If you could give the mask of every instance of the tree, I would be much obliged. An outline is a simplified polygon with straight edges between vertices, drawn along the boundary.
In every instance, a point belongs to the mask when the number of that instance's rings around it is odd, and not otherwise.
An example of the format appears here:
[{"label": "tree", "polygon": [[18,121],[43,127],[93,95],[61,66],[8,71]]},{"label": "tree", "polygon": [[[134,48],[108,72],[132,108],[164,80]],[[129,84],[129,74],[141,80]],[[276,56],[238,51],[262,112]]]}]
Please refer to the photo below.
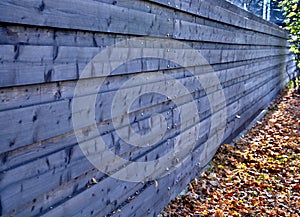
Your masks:
[{"label": "tree", "polygon": [[[286,25],[284,28],[289,32],[289,36],[291,45],[291,47],[290,51],[295,54],[295,58],[297,65],[297,74],[292,80],[294,84],[295,89],[297,85],[296,80],[300,73],[300,0],[282,0],[279,2],[279,6],[283,7],[283,12],[285,17],[285,21],[284,21]],[[300,84],[299,77],[298,79],[298,88],[297,92],[300,93]]]},{"label": "tree", "polygon": [[282,8],[278,6],[278,1],[270,0],[227,0],[238,6],[267,20],[282,26],[283,22],[283,17],[281,9]]},{"label": "tree", "polygon": [[279,5],[283,8],[285,19],[285,25],[286,23],[285,29],[289,32],[291,45],[291,52],[295,53],[295,58],[297,62],[298,67],[300,67],[300,0],[284,0],[279,3]]}]

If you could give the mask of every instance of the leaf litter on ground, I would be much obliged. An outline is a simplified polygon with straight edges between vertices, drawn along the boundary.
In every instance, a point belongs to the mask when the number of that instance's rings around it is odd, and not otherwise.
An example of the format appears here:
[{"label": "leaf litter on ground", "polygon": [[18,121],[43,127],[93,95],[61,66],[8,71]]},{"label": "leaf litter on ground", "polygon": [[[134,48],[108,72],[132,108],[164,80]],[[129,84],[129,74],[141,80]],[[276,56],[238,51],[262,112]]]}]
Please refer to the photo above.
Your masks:
[{"label": "leaf litter on ground", "polygon": [[291,89],[281,94],[269,108],[266,116],[254,126],[245,136],[234,142],[234,145],[224,144],[219,148],[210,165],[210,169],[205,171],[192,181],[187,187],[188,191],[184,194],[179,196],[174,200],[163,210],[159,216],[209,216],[216,217],[231,216],[235,217],[244,216],[281,216],[300,217],[300,95],[295,94]]}]

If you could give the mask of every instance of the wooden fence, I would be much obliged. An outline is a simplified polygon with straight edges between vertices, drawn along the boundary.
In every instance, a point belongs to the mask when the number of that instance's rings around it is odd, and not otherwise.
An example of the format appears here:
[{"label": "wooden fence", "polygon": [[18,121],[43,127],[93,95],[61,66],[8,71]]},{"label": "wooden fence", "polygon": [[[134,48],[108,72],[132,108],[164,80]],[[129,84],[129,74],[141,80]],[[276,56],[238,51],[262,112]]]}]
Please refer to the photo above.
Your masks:
[{"label": "wooden fence", "polygon": [[[77,143],[72,124],[72,104],[75,86],[84,67],[100,52],[120,41],[142,36],[149,36],[159,39],[174,39],[186,44],[201,53],[211,66],[218,77],[226,99],[226,127],[223,141],[228,141],[236,136],[278,93],[295,68],[292,58],[288,51],[287,35],[282,29],[255,16],[225,1],[195,0],[44,0],[0,0],[0,211],[1,216],[110,216],[156,216],[171,199],[175,198],[193,177],[202,170],[212,157],[220,144],[203,145],[209,134],[208,129],[202,130],[194,150],[173,172],[159,179],[145,182],[132,182],[115,179],[98,170],[85,156]],[[150,161],[161,156],[168,145],[169,139],[175,138],[178,115],[169,99],[158,97],[155,104],[147,103],[147,96],[131,115],[135,118],[140,130],[144,129],[143,121],[148,120],[153,112],[163,114],[171,125],[168,141],[163,139],[152,149],[136,150],[117,139],[108,139],[111,150],[127,159]],[[166,61],[159,61],[152,59],[146,63],[142,60],[132,61],[112,76],[107,77],[107,83],[97,99],[97,104],[103,99],[111,99],[119,84],[136,75],[146,76],[161,72],[172,76],[189,87],[189,75],[186,69]],[[194,100],[199,102],[199,121],[209,127],[211,114],[206,91],[199,85],[193,84],[189,89]],[[106,123],[101,112],[95,116],[99,124]],[[113,136],[114,130],[110,129],[105,136]],[[93,81],[94,75],[84,79]]]}]

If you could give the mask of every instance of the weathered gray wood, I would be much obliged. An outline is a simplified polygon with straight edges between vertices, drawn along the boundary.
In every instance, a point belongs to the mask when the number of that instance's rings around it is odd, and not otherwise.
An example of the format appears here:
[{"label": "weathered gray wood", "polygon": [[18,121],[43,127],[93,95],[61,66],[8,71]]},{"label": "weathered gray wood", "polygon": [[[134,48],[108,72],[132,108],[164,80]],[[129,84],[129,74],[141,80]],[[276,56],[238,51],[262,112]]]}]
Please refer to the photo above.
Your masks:
[{"label": "weathered gray wood", "polygon": [[[60,159],[62,159],[61,162],[55,162],[56,166],[48,162],[52,160],[57,160],[58,158],[54,156],[49,156],[47,162],[43,162],[43,164],[41,160],[40,165],[37,169],[39,173],[39,181],[34,178],[30,180],[25,180],[21,183],[15,183],[18,185],[12,185],[8,188],[3,189],[1,193],[4,201],[2,205],[3,209],[9,209],[11,206],[16,205],[14,201],[18,195],[24,195],[22,202],[25,203],[30,201],[37,197],[39,192],[40,193],[45,190],[58,185],[58,183],[50,180],[59,180],[60,185],[64,182],[69,180],[75,178],[73,169],[78,168],[78,164],[79,162],[81,171],[84,167],[83,163],[88,162],[86,158],[83,162],[78,160],[75,165],[71,162],[75,161],[69,157],[65,157],[61,156]],[[10,171],[4,174],[3,179],[1,184],[4,185],[5,180],[8,178],[15,181],[18,181],[20,175],[25,172],[23,169],[23,173],[20,169],[19,171],[14,171],[14,174]],[[67,167],[59,168],[59,164],[66,164],[66,158],[70,161],[70,165]],[[43,165],[47,166],[51,169],[49,173],[43,173]],[[60,177],[56,177],[59,172],[64,171]],[[46,186],[44,183],[45,179],[49,182]],[[62,155],[66,154],[65,151],[61,151]],[[68,168],[73,168],[71,171],[71,175]],[[37,192],[33,189],[38,189],[41,191]],[[21,176],[24,179],[26,175],[25,174]],[[31,171],[27,171],[27,173],[32,173]],[[90,166],[87,168],[91,169],[92,167]],[[55,154],[60,156],[60,153]],[[111,185],[112,189],[115,188]],[[161,148],[162,151],[165,148]],[[33,186],[32,183],[36,183]],[[54,170],[50,168],[55,168]],[[111,195],[116,195],[115,193]],[[88,172],[89,170],[85,171]],[[161,151],[158,152],[161,153]],[[74,153],[71,154],[74,155]],[[140,155],[143,156],[143,154]]]},{"label": "weathered gray wood", "polygon": [[[125,207],[120,207],[120,212],[118,212],[115,209],[116,213],[114,216],[122,216],[122,214],[127,213],[125,214],[129,213],[132,215],[140,216],[143,215],[157,214],[159,213],[155,213],[155,209],[151,209],[151,207],[155,207],[156,201],[159,201],[154,199],[158,195],[155,195],[156,189],[154,188],[146,188],[149,189],[149,190],[140,196],[137,196],[136,201],[136,203],[134,203],[126,204]],[[276,91],[271,91],[268,96],[267,95],[264,99],[260,99],[260,101],[259,105],[254,105],[259,107],[262,108],[266,105],[269,100],[273,98],[276,93]],[[171,191],[168,191],[167,188],[161,189],[158,190],[162,191],[163,189],[164,193],[161,195],[165,195],[162,197],[158,200],[161,201],[166,200],[165,196],[166,197],[172,192],[176,191],[177,188],[172,188],[172,184],[170,182],[169,185],[165,184],[161,185],[164,186],[171,186]],[[148,201],[146,202],[151,204],[145,209],[141,208],[145,201],[146,200]],[[170,199],[175,198],[176,194],[169,197],[171,198],[167,198],[167,202]],[[247,111],[255,111],[254,106],[250,106],[252,107]],[[170,180],[177,180],[172,177]],[[187,184],[188,179],[183,183]],[[247,114],[243,114],[244,116],[249,115]],[[235,131],[238,127],[240,126],[236,126]],[[184,185],[183,184],[182,188],[186,186]],[[141,202],[142,204],[138,203]],[[189,170],[192,171],[194,170]],[[146,196],[143,195],[148,195]]]},{"label": "weathered gray wood", "polygon": [[[74,62],[87,63],[93,59],[97,54],[101,52],[102,48],[90,47],[71,47],[61,46],[56,49],[52,46],[40,46],[20,45],[16,47],[11,45],[1,45],[1,51],[0,55],[1,61],[6,62],[10,62],[15,61],[15,63],[21,62],[22,63],[41,63],[45,62],[45,64],[58,63],[62,64],[63,63]],[[223,55],[228,55],[232,57],[243,54],[244,55],[242,60],[249,58],[248,56],[255,58],[261,58],[260,54],[261,55],[270,56],[272,50],[276,54],[288,54],[288,49],[285,45],[281,47],[272,47],[268,49],[257,49],[243,50],[239,49],[235,50],[231,49],[222,49],[221,58],[212,58],[211,61],[208,57],[209,54],[213,55],[220,54],[220,50],[212,49],[209,50],[205,49],[200,49],[199,51],[207,60],[208,58],[210,64],[218,63],[216,61],[221,59],[222,63]],[[120,57],[115,52],[116,56],[110,56],[109,60],[113,62],[117,61]],[[119,50],[128,50],[128,48],[124,48],[118,47]],[[190,27],[187,24],[180,28]],[[196,27],[193,31],[197,31]],[[178,49],[180,52],[180,48],[175,48]],[[188,37],[194,37],[193,35]],[[152,47],[148,47],[149,49]]]},{"label": "weathered gray wood", "polygon": [[[9,25],[0,23],[0,30],[1,34],[0,41],[1,44],[14,45],[20,45],[25,44],[29,45],[49,46],[53,45],[57,46],[96,47],[100,47],[104,48],[107,46],[111,46],[120,41],[121,41],[129,38],[133,36],[111,34],[103,33],[97,33],[85,31],[67,30],[55,29],[55,30],[47,28],[39,27],[33,27],[29,26],[25,27],[14,24]],[[199,41],[195,41],[191,42],[187,41],[187,42],[191,47],[199,49],[232,49],[236,47],[238,49],[247,49],[250,48],[246,45],[237,44],[213,43],[207,43]],[[251,38],[259,38],[260,40],[252,41],[248,41],[251,45],[251,49],[265,49],[269,48],[273,49],[273,47],[270,47],[270,42],[262,44],[261,40],[265,41],[266,39],[274,41],[277,38],[273,37],[268,37],[261,33],[249,32],[245,35]],[[191,23],[191,21],[187,19],[178,19],[180,20]],[[226,31],[227,30],[231,31],[231,34],[235,34],[236,30],[232,31],[226,27]],[[253,45],[256,43],[260,43],[262,46]],[[239,38],[241,36],[245,32],[240,32]],[[209,39],[213,41],[213,37]],[[200,24],[204,26],[207,22],[204,24]],[[281,44],[279,41],[278,45]]]},{"label": "weathered gray wood", "polygon": [[[179,132],[180,122],[179,109],[191,102],[187,95],[178,95],[180,102],[175,109],[166,97],[145,95],[132,104],[130,126],[140,133],[145,133],[149,128],[147,122],[154,112],[164,115],[170,129],[156,146],[141,149],[125,144],[117,135],[111,123],[110,106],[111,100],[122,83],[137,75],[149,76],[161,72],[171,76],[186,87],[196,103],[201,126],[200,137],[195,149],[172,174],[158,180],[158,187],[154,187],[154,182],[144,183],[129,183],[112,179],[96,169],[86,158],[79,147],[73,131],[71,105],[76,83],[82,70],[92,58],[108,46],[112,46],[119,41],[139,36],[148,36],[177,39],[189,45],[203,55],[211,65],[220,81],[226,98],[227,120],[224,139],[233,138],[258,111],[269,103],[276,95],[289,76],[293,76],[295,65],[288,51],[287,36],[283,30],[222,0],[209,1],[161,0],[144,1],[124,0],[64,0],[60,1],[40,0],[2,0],[0,4],[0,184],[0,216],[104,216],[110,214],[117,216],[156,216],[162,208],[182,190],[186,185],[209,161],[217,149],[219,144],[203,145],[208,139],[211,113],[207,95],[216,90],[217,86],[211,85],[205,90],[194,80],[189,71],[193,66],[183,69],[177,64],[162,60],[138,60],[132,61],[114,71],[100,90],[96,105],[99,110],[95,117],[108,148],[123,158],[135,161],[149,161],[161,156],[171,150],[172,141]],[[128,91],[150,84],[149,81],[129,86]],[[87,86],[97,81],[92,74],[85,78]],[[164,82],[157,78],[152,84],[164,87]],[[218,133],[221,129],[217,126],[212,126],[211,133]],[[112,56],[111,61],[119,60],[117,53]],[[91,178],[98,179],[98,184],[91,184]],[[185,129],[194,126],[191,122]],[[220,102],[217,109],[222,109]],[[189,137],[182,138],[187,142]],[[242,116],[239,120],[236,115]]]},{"label": "weathered gray wood", "polygon": [[[40,84],[28,86],[13,87],[2,89],[0,92],[0,111],[18,108],[21,107],[25,107],[33,105],[47,103],[58,100],[68,99],[72,98],[74,92],[74,88],[76,84],[76,81],[65,81],[67,82],[48,83],[41,85]],[[220,82],[223,86],[229,85],[235,83],[238,78],[242,79],[245,73],[247,74],[252,73],[256,70],[263,69],[275,64],[279,61],[281,61],[282,57],[273,57],[275,58],[270,57],[266,59],[258,60],[254,60],[251,62],[245,62],[245,64],[237,67],[227,68],[232,66],[228,65],[222,65],[215,70],[220,80]],[[120,79],[127,79],[131,77],[125,76],[119,77],[112,77],[108,78],[109,86],[104,86],[102,90],[105,91],[110,91],[117,90]],[[177,79],[180,79],[183,75],[177,70],[169,70],[168,74]],[[294,67],[292,56],[287,64],[291,66],[289,67]]]},{"label": "weathered gray wood", "polygon": [[[69,101],[60,101],[55,103],[31,107],[18,109],[5,112],[1,112],[0,116],[1,122],[1,129],[0,134],[2,147],[1,148],[1,152],[15,149],[15,148],[34,143],[38,142],[45,139],[60,135],[63,132],[67,132],[72,130],[71,114]],[[10,123],[10,125],[5,127],[6,123]]]},{"label": "weathered gray wood", "polygon": [[[5,87],[15,85],[21,85],[68,80],[74,79],[78,79],[78,76],[87,64],[100,50],[99,48],[84,48],[60,47],[54,61],[46,58],[51,58],[53,47],[44,47],[42,48],[34,46],[21,46],[20,50],[22,50],[19,56],[19,60],[15,61],[13,55],[3,55],[3,63],[0,62],[0,73],[2,76],[0,82],[0,86]],[[200,51],[203,56],[210,64],[223,63],[256,59],[281,55],[288,53],[288,49],[277,48],[272,49],[250,50],[222,50],[221,55],[219,50],[202,50]],[[148,64],[143,67],[142,60],[138,60],[129,67],[121,68],[114,73],[119,74],[129,74],[141,71],[148,71],[169,69],[174,68],[178,68],[179,66],[175,64],[168,65],[165,61],[165,64]],[[31,57],[31,53],[35,48],[43,50],[42,57],[39,58]],[[12,46],[8,48],[12,52],[13,48]],[[111,63],[114,63],[114,59],[110,59]],[[42,62],[39,60],[43,58]],[[36,76],[32,76],[33,73]]]},{"label": "weathered gray wood", "polygon": [[[133,10],[119,7],[89,0],[84,2],[76,0],[64,0],[59,2],[59,3],[51,1],[32,1],[28,2],[24,1],[17,1],[10,0],[1,2],[1,15],[0,20],[4,22],[19,23],[43,26],[48,26],[64,28],[110,32],[143,35],[151,34],[156,35],[161,34],[166,35],[172,28],[171,24],[153,15]],[[131,23],[135,23],[138,25],[128,25]],[[158,27],[163,24],[163,29]],[[11,16],[14,12],[16,16]],[[42,10],[39,9],[42,4]]]},{"label": "weathered gray wood", "polygon": [[[58,135],[64,133],[66,133],[72,130],[71,113],[72,113],[70,105],[71,103],[70,98],[56,102],[31,107],[18,109],[4,112],[0,112],[4,124],[9,120],[13,123],[12,128],[16,125],[19,126],[17,131],[7,127],[0,132],[0,140],[3,145],[1,149],[3,153],[8,150],[12,150],[29,144],[38,142]],[[106,100],[95,103],[101,105],[98,109],[102,111],[108,111],[106,115],[105,112],[101,112],[101,116],[96,116],[97,121],[107,121],[109,118],[110,104],[111,106],[110,100]],[[112,99],[114,95],[114,92],[108,92],[101,95],[103,99]],[[164,85],[164,81],[159,81],[154,85]],[[187,78],[182,80],[183,83],[187,83],[191,78]],[[50,128],[56,126],[54,131]],[[194,87],[193,93],[198,87]],[[29,124],[33,127],[28,128]],[[162,103],[160,100],[156,103]],[[33,135],[30,137],[27,135]]]},{"label": "weathered gray wood", "polygon": [[[90,1],[84,3],[74,0],[64,0],[58,5],[56,5],[50,1],[35,1],[23,3],[22,1],[16,2],[12,0],[8,0],[2,3],[1,8],[3,9],[1,20],[7,22],[19,22],[25,24],[43,25],[66,28],[80,28],[84,30],[102,31],[104,29],[110,32],[122,33],[139,34],[144,30],[146,35],[159,33],[162,35],[172,34],[172,26],[167,22],[164,23],[163,28],[153,26],[154,20],[159,18],[148,13],[143,13],[143,16],[149,16],[141,20],[138,16],[140,16],[138,12],[127,8],[123,8],[105,4],[98,2],[97,3]],[[231,12],[227,12],[223,9],[218,7],[213,7],[205,2],[200,3],[205,5],[201,7],[194,5],[189,5],[189,8],[183,8],[183,10],[187,11],[192,8],[195,9],[202,8],[202,11],[198,12],[208,18],[218,20],[216,21],[239,22],[244,18],[233,19],[231,13],[236,17],[237,15]],[[250,29],[262,27],[262,25],[248,19],[244,19],[242,27],[250,25]],[[276,37],[280,34],[284,34],[283,32],[265,25],[261,32],[268,32],[276,31]],[[12,11],[17,11],[19,10],[18,16],[10,17]],[[129,25],[137,20],[141,21],[137,24],[141,26],[133,25]],[[112,17],[105,11],[109,11],[118,16]],[[59,26],[55,19],[60,19]],[[41,11],[39,11],[39,5],[43,6]],[[102,13],[96,15],[101,9]],[[52,9],[56,10],[55,16]],[[145,29],[145,27],[151,27],[151,29]],[[211,13],[207,14],[208,11],[214,11]],[[226,20],[227,16],[231,17]],[[94,15],[90,19],[89,16]],[[35,16],[35,20],[31,18]],[[60,18],[59,15],[64,16]],[[183,4],[184,7],[187,4]]]},{"label": "weathered gray wood", "polygon": [[[226,88],[226,84],[224,87],[225,95],[229,94],[232,91],[233,92],[237,94],[233,95],[231,93],[231,97],[232,98],[228,98],[228,103],[230,103],[232,99],[233,98],[241,95],[238,94],[242,94],[246,88],[244,87],[245,88],[241,91],[237,91],[239,90],[234,86],[229,86],[229,88]],[[242,80],[238,82],[248,81],[247,82],[247,83],[251,83],[251,77],[247,77],[245,78],[250,79],[250,80]],[[252,77],[254,76],[256,76],[257,73],[253,73],[252,71],[247,71]],[[262,72],[259,71],[261,78],[262,76],[264,71]],[[252,79],[255,83],[256,80],[254,79],[257,77],[255,77]],[[241,86],[240,85],[240,83],[236,84],[238,85],[237,87]],[[6,160],[10,158],[7,158],[10,156],[6,156]],[[270,69],[271,69],[275,67],[270,67]],[[6,164],[7,165],[9,165],[7,161]],[[242,84],[242,85],[246,86],[247,85]],[[277,65],[274,66],[277,67]],[[266,77],[267,79],[269,78],[267,77]],[[15,159],[14,162],[16,162]],[[34,152],[33,155],[34,157]],[[267,70],[269,70],[268,68]],[[252,83],[251,85],[253,85]],[[229,96],[230,96],[230,95],[227,95]]]},{"label": "weathered gray wood", "polygon": [[[244,118],[244,117],[248,117],[252,115],[256,114],[255,111],[260,111],[260,110],[265,108],[266,104],[267,106],[271,100],[279,93],[280,89],[280,84],[276,78],[274,82],[274,80],[269,83],[269,85],[271,85],[276,88],[274,88],[270,89],[269,86],[265,86],[264,88],[260,88],[260,91],[266,91],[266,95],[264,97],[260,97],[258,98],[259,100],[254,104],[249,106],[249,108],[242,113],[241,112],[237,113],[237,114],[241,115],[241,119],[233,118],[232,119],[228,124],[228,129],[225,133],[225,135],[228,139],[232,139],[236,137],[240,131],[238,130],[241,128],[246,127],[245,122],[247,123]],[[259,94],[260,93],[255,94],[258,96]]]},{"label": "weathered gray wood", "polygon": [[[276,28],[272,25],[266,23],[262,24],[263,22],[259,18],[259,22],[237,14],[236,11],[228,10],[223,7],[218,6],[218,4],[211,4],[211,2],[199,1],[192,1],[188,2],[175,0],[168,1],[156,0],[151,0],[151,2],[155,2],[166,6],[187,12],[200,16],[211,19],[228,24],[236,26],[242,28],[258,31],[263,33],[267,33],[278,37],[286,38],[287,36],[285,32]],[[241,9],[237,9],[238,12]]]},{"label": "weathered gray wood", "polygon": [[[22,176],[22,172],[21,174],[19,170],[17,173],[16,171],[15,176],[10,173],[6,174],[6,175],[12,179],[14,179],[14,181],[16,181],[15,179],[16,174],[19,179],[20,177],[23,178],[25,177],[25,175],[26,174],[28,173],[26,169],[23,171],[26,173],[23,175]],[[33,165],[40,165],[40,163],[35,163],[35,161]],[[43,182],[44,182],[42,178],[41,182],[42,181],[41,185],[43,186]],[[13,187],[11,188],[13,189],[17,189],[19,188]],[[24,193],[26,196],[28,193],[27,194],[25,190]],[[28,183],[34,182],[34,180],[33,180]],[[52,157],[51,157],[50,159],[56,159]],[[31,194],[31,196],[34,196],[34,194]],[[49,181],[49,178],[46,179]],[[78,175],[73,176],[75,177]],[[251,104],[251,102],[248,103]],[[29,166],[28,164],[27,168]],[[79,174],[81,174],[80,171]],[[55,184],[55,182],[52,183]],[[37,207],[37,205],[34,206]],[[36,184],[35,187],[37,186]],[[67,194],[66,197],[68,196]],[[73,177],[72,175],[71,177]],[[29,191],[31,191],[30,189]],[[5,195],[4,193],[3,195]],[[9,202],[8,200],[7,202]],[[40,166],[39,167],[40,169]],[[82,166],[81,167],[82,169]],[[50,176],[51,178],[51,175]],[[41,180],[41,177],[40,178]]]},{"label": "weathered gray wood", "polygon": [[[46,178],[42,178],[43,176],[44,175],[40,175],[41,183],[40,183],[45,189],[45,187],[49,187],[49,185],[43,185],[43,180],[47,180],[49,181],[52,176],[53,178],[53,174],[51,173],[50,172],[50,176],[46,176]],[[13,174],[9,173],[5,174],[5,175],[17,181],[14,177],[15,177]],[[5,191],[14,190],[19,189],[11,185],[11,187],[10,188],[6,188]],[[32,193],[31,194],[30,196],[33,198],[37,195],[31,190],[30,189],[28,190]],[[40,173],[42,170],[41,163],[37,163],[33,162],[34,164],[38,164],[39,165]],[[24,195],[28,195],[28,194],[25,187],[23,187]],[[268,79],[267,77],[266,82],[265,80],[260,81],[260,83],[265,84],[267,83]],[[14,173],[19,175],[17,176],[19,176],[22,174],[19,170]],[[6,192],[2,192],[3,197],[5,200],[7,192],[6,194]],[[254,102],[250,101],[245,104],[247,104],[252,105],[253,103]],[[35,187],[38,186],[38,183],[35,181],[35,185],[31,187]],[[13,201],[16,201],[16,197],[15,200],[14,197],[10,196],[9,198],[14,200]],[[3,203],[3,205],[5,205],[10,201],[6,199],[6,203]],[[60,159],[65,159],[69,157],[67,157],[60,157]],[[51,182],[52,185],[58,185],[54,182]],[[256,97],[250,99],[255,100],[260,100],[256,98],[254,98]],[[57,170],[60,168],[57,166],[55,166],[56,170]],[[34,181],[34,180],[30,181],[27,183],[33,183]],[[25,174],[20,177],[24,179],[25,175]],[[255,90],[257,89],[257,85],[255,88],[251,88]],[[48,165],[48,167],[53,167],[53,165]],[[56,159],[53,155],[52,159]],[[28,171],[24,170],[24,172],[28,173]],[[27,200],[22,199],[22,201],[24,201],[25,202]],[[78,167],[75,165],[71,167]],[[249,92],[252,94],[255,94],[251,92]],[[82,162],[81,164],[81,169],[82,167]],[[73,177],[72,175],[69,179]],[[64,151],[61,153],[65,153]],[[23,186],[27,186],[25,185],[23,184]],[[233,109],[230,109],[231,110],[233,111]],[[91,167],[87,167],[90,168],[91,170]],[[20,195],[20,192],[19,194],[16,195]],[[250,87],[249,90],[251,90]],[[142,153],[141,156],[143,156]],[[65,162],[67,161],[65,160],[64,160]],[[236,114],[235,112],[234,115]],[[50,161],[51,162],[54,160]],[[55,162],[58,163],[60,162]],[[2,184],[3,186],[3,181]],[[230,108],[230,104],[229,107]]]}]

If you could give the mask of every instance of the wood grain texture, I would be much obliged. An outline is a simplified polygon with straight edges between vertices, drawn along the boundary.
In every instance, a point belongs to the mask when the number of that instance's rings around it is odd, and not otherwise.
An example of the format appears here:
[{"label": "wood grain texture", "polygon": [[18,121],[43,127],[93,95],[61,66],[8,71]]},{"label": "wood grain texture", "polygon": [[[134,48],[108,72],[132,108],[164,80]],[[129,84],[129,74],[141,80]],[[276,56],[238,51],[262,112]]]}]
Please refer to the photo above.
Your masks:
[{"label": "wood grain texture", "polygon": [[[121,66],[107,77],[100,89],[88,92],[82,97],[88,105],[91,94],[98,94],[95,105],[97,109],[95,116],[99,131],[108,148],[125,159],[133,161],[150,161],[162,157],[171,150],[178,135],[182,135],[184,144],[191,138],[184,133],[195,124],[201,126],[197,143],[193,151],[178,166],[174,172],[157,180],[158,186],[153,181],[134,183],[114,179],[95,168],[88,160],[80,148],[74,134],[72,107],[74,91],[80,75],[85,66],[101,51],[121,41],[141,36],[149,36],[159,39],[174,39],[189,45],[207,60],[219,80],[225,96],[227,116],[224,141],[234,138],[260,110],[264,108],[278,93],[287,80],[294,76],[295,66],[292,55],[288,51],[287,35],[282,29],[222,0],[209,1],[165,0],[84,0],[1,0],[0,6],[0,216],[156,216],[170,200],[175,198],[192,178],[200,172],[212,158],[220,144],[206,145],[211,131],[214,135],[220,132],[220,126],[211,126],[212,113],[208,99],[218,88],[216,84],[207,85],[206,90],[191,74],[191,70],[196,68],[207,74],[207,67],[193,64],[185,68],[176,63],[160,59],[137,59]],[[169,76],[187,88],[188,94],[178,92],[176,105],[166,96],[152,94],[141,96],[131,104],[129,124],[119,125],[120,129],[130,126],[132,131],[144,134],[150,130],[151,116],[158,113],[164,116],[169,128],[160,141],[152,147],[140,148],[127,144],[118,135],[112,123],[111,107],[113,98],[124,83],[138,75],[154,77],[151,81],[146,80],[128,86],[126,90],[132,93],[143,89],[147,85],[164,87],[169,80],[162,80],[156,76],[159,72]],[[197,112],[184,123],[179,122],[185,107],[189,113],[191,102],[196,104]],[[100,81],[104,76],[91,73],[83,79],[87,88]],[[111,55],[110,64],[118,62],[120,53],[116,52]],[[224,105],[220,101],[216,110],[220,112]],[[87,126],[82,126],[87,134],[91,132]],[[195,117],[199,117],[199,123],[191,122]],[[98,66],[106,65],[106,61],[100,61]],[[88,114],[88,110],[82,109],[82,114]],[[193,97],[193,102],[189,99],[189,94]],[[185,58],[178,55],[179,59]]]},{"label": "wood grain texture", "polygon": [[[17,59],[14,58],[14,46],[0,46],[0,48],[4,47],[3,52],[2,62],[0,62],[0,73],[2,76],[0,82],[0,87],[5,87],[23,85],[44,83],[78,79],[84,68],[101,50],[100,48],[92,48],[60,47],[57,49],[55,57],[53,57],[53,47],[47,46],[20,46]],[[283,55],[288,53],[287,48],[273,47],[275,48],[252,50],[253,49],[245,50],[199,50],[199,52],[211,65],[216,64],[243,61]],[[134,61],[130,65],[130,67],[120,67],[112,73],[117,74],[128,74],[158,70],[164,70],[181,67],[177,63],[170,64],[165,61],[160,61],[158,65],[156,60],[151,61],[146,64],[145,64],[142,59]],[[117,59],[111,58],[109,64],[119,63]],[[97,63],[99,68],[106,65],[107,61]],[[31,54],[35,49],[37,53],[33,55]],[[41,57],[35,57],[39,53]]]}]

